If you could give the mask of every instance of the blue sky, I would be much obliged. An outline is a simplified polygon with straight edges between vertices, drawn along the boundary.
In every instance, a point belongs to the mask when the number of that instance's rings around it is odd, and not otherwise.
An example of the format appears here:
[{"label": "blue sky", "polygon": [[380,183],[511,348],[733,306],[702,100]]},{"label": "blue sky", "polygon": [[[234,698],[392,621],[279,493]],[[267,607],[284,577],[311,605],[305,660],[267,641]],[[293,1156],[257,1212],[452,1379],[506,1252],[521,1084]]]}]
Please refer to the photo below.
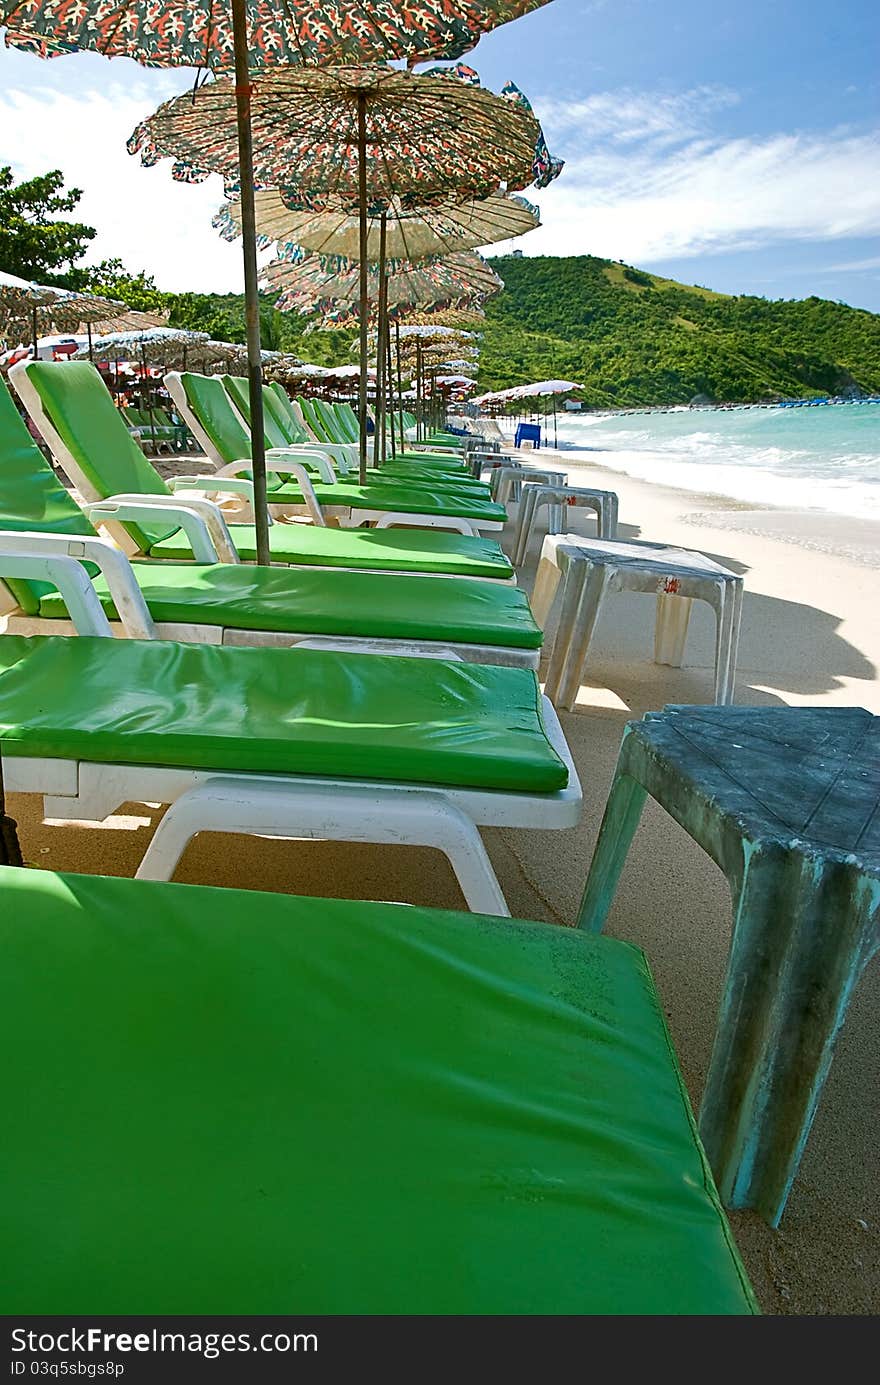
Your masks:
[{"label": "blue sky", "polygon": [[[512,77],[529,95],[543,121],[551,149],[568,160],[559,182],[537,196],[545,225],[520,243],[525,254],[597,253],[724,291],[798,298],[812,293],[880,311],[880,39],[875,0],[736,0],[554,0],[550,5],[484,38],[470,59],[490,87]],[[123,149],[135,121],[189,83],[184,71],[149,72],[128,62],[83,55],[48,62],[0,48],[0,158],[24,176],[58,165],[85,193],[81,216],[101,228],[94,256],[119,254],[132,269],[147,268],[163,287],[225,291],[240,287],[239,252],[219,241],[209,224],[220,194],[215,184],[194,188],[173,184],[167,166],[145,171]]]}]

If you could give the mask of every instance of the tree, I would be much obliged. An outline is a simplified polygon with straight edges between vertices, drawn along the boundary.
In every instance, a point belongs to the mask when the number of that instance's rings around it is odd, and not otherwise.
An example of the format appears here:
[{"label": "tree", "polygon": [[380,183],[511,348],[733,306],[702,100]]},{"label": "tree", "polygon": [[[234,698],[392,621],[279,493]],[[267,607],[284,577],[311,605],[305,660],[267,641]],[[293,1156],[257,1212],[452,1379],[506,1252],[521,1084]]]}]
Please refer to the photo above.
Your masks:
[{"label": "tree", "polygon": [[126,303],[130,308],[147,312],[160,312],[166,307],[169,296],[157,289],[153,277],[142,270],[135,275],[127,270],[119,258],[111,258],[96,265],[75,269],[69,277],[68,287],[89,290]]},{"label": "tree", "polygon": [[63,173],[57,170],[18,183],[14,182],[11,167],[3,165],[0,169],[0,265],[6,272],[43,282],[65,284],[75,263],[84,256],[89,242],[96,236],[96,230],[88,225],[58,218],[57,214],[71,212],[76,208],[82,195],[81,189],[64,189]]}]

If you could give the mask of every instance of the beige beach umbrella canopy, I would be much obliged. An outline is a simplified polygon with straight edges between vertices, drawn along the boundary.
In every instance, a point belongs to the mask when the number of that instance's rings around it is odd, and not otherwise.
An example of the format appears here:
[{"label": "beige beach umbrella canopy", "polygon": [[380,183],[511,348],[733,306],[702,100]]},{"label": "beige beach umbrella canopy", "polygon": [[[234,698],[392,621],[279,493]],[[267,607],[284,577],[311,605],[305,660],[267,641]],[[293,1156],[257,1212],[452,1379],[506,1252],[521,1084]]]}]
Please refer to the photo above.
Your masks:
[{"label": "beige beach umbrella canopy", "polygon": [[[472,252],[464,252],[441,259],[390,262],[386,275],[389,317],[418,305],[461,303],[465,305],[485,299],[503,288],[503,281],[481,257]],[[343,327],[358,319],[360,300],[360,268],[358,264],[346,264],[334,272],[319,255],[308,255],[297,261],[275,261],[264,270],[265,284],[281,293],[276,305],[279,311],[318,312],[325,323]],[[368,267],[370,297],[379,297],[380,266],[370,263]]]},{"label": "beige beach umbrella canopy", "polygon": [[251,71],[304,63],[314,65],[405,59],[410,65],[430,59],[456,59],[473,46],[483,34],[542,5],[547,0],[442,0],[332,0],[211,0],[197,7],[185,0],[35,0],[0,0],[0,25],[5,25],[7,43],[48,58],[80,50],[130,57],[149,66],[179,66],[233,71],[239,175],[244,214],[243,249],[257,551],[259,563],[270,563],[261,380],[259,306],[253,200],[254,181],[251,114]]},{"label": "beige beach umbrella canopy", "polygon": [[[252,173],[258,185],[277,189],[292,210],[335,210],[359,217],[360,333],[362,384],[360,395],[361,478],[366,479],[366,376],[369,305],[368,215],[372,211],[387,219],[387,206],[396,201],[408,206],[438,205],[450,198],[479,198],[493,195],[502,180],[512,191],[556,177],[561,165],[551,160],[539,125],[525,96],[509,83],[504,97],[483,89],[474,70],[461,65],[420,75],[385,67],[349,67],[268,71],[251,82]],[[133,132],[128,148],[150,166],[167,157],[174,159],[173,177],[196,183],[214,172],[224,177],[228,197],[240,191],[236,142],[236,82],[224,77],[165,103]],[[250,215],[243,195],[242,225]]]},{"label": "beige beach umbrella canopy", "polygon": [[[411,260],[446,255],[521,236],[540,226],[539,210],[520,196],[497,193],[481,199],[449,200],[436,206],[409,207],[394,197],[387,206],[385,252],[389,258]],[[287,207],[278,189],[257,190],[255,197],[257,233],[264,248],[275,242],[283,259],[283,249],[296,246],[329,257],[357,262],[359,255],[359,217],[341,211],[294,211]],[[214,218],[213,225],[227,241],[241,234],[241,204],[236,200],[225,205]],[[381,247],[381,213],[368,216],[367,253],[370,260],[379,262]]]}]

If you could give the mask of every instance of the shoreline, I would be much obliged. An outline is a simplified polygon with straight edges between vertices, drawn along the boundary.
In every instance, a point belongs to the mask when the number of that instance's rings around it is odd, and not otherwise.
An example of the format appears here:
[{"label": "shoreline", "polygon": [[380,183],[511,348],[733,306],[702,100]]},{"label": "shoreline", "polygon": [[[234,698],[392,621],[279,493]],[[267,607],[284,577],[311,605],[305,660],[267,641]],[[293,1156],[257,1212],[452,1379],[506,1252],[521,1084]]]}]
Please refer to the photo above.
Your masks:
[{"label": "shoreline", "polygon": [[816,508],[802,508],[749,501],[710,490],[673,485],[667,480],[637,476],[602,463],[600,449],[543,446],[534,456],[536,466],[542,459],[545,465],[568,472],[573,483],[592,475],[597,485],[619,493],[628,486],[643,486],[662,492],[693,509],[686,520],[690,525],[768,538],[814,552],[837,556],[872,569],[880,569],[880,518],[867,518]]}]

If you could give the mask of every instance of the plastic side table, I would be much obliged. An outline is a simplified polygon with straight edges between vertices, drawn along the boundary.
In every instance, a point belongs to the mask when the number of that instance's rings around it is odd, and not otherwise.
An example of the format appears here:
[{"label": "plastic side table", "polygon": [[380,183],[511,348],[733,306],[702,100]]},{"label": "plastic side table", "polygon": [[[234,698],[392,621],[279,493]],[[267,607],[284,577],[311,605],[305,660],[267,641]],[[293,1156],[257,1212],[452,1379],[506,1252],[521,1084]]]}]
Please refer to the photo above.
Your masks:
[{"label": "plastic side table", "polygon": [[773,1227],[779,1223],[802,1154],[851,995],[864,968],[880,946],[880,719],[861,708],[711,708],[672,706],[627,726],[582,904],[578,926],[600,931],[603,926],[648,793],[704,848],[728,878],[733,900],[733,934],[716,1035],[700,1113],[700,1132],[723,1198],[730,1207],[756,1209]]}]

